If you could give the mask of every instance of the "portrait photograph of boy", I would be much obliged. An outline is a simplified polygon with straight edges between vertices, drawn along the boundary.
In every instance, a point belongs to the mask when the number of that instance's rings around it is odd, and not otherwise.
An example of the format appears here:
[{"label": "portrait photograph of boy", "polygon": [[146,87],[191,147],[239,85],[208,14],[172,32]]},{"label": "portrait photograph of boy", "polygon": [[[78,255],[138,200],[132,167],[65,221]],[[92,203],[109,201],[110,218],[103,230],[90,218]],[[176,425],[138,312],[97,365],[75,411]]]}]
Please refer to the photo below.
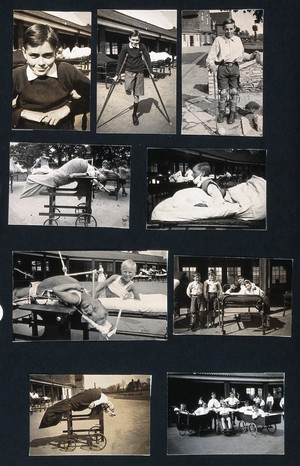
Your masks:
[{"label": "portrait photograph of boy", "polygon": [[97,132],[106,133],[142,133],[153,134],[157,133],[168,134],[176,133],[176,77],[177,15],[175,10],[98,10],[97,77]]},{"label": "portrait photograph of boy", "polygon": [[264,10],[188,10],[182,12],[182,134],[195,135],[246,136],[261,137],[263,133],[263,22]]},{"label": "portrait photograph of boy", "polygon": [[90,94],[91,50],[91,12],[62,12],[26,11],[15,10],[13,17],[14,22],[13,57],[12,123],[14,129],[32,130],[36,129],[51,130],[75,130],[80,131],[89,129]]}]

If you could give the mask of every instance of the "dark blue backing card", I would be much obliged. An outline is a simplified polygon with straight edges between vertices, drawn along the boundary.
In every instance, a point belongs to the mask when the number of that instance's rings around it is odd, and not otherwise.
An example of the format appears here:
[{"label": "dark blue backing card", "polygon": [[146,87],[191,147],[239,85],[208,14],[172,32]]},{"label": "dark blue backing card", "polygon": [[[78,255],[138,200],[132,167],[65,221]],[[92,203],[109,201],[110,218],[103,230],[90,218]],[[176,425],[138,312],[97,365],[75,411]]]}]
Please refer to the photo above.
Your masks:
[{"label": "dark blue backing card", "polygon": [[[250,8],[264,9],[264,138],[233,138],[180,136],[181,85],[178,77],[177,118],[177,134],[168,136],[134,135],[100,135],[95,133],[95,123],[89,133],[60,133],[11,131],[12,9],[64,10],[92,11],[94,34],[96,30],[96,9],[159,9],[162,5],[160,1],[115,1],[87,0],[81,4],[70,0],[37,0],[5,1],[1,3],[1,23],[0,148],[1,157],[0,180],[0,298],[5,314],[0,324],[1,374],[0,410],[2,423],[0,442],[1,464],[7,465],[97,465],[177,465],[241,465],[294,465],[299,464],[300,374],[300,327],[298,310],[300,306],[299,234],[300,230],[299,153],[300,139],[299,126],[299,35],[300,5],[297,0],[278,2],[272,0],[250,1],[183,1],[165,0],[163,9],[191,9]],[[169,270],[173,269],[173,255],[277,257],[294,259],[293,284],[293,322],[291,338],[204,337],[196,338],[173,336],[170,321],[168,342],[48,342],[12,343],[11,307],[12,277],[11,253],[15,250],[29,250],[58,249],[64,250],[81,249],[119,249],[121,243],[127,249],[166,249],[170,251]],[[130,230],[55,228],[20,226],[8,226],[8,193],[9,141],[121,144],[132,146],[132,191],[130,219]],[[29,457],[28,381],[30,373],[99,373],[107,374],[138,373],[152,374],[151,453],[150,457],[85,456]],[[167,147],[254,148],[267,149],[268,215],[268,231],[145,231],[147,191],[147,147]],[[184,372],[222,372],[286,372],[286,399],[285,456],[167,456],[167,372]],[[95,122],[96,91],[94,82],[92,103]],[[171,280],[169,286],[169,315],[172,315]],[[178,56],[181,52],[180,25],[178,20]],[[180,76],[180,62],[178,57],[178,73]]]}]

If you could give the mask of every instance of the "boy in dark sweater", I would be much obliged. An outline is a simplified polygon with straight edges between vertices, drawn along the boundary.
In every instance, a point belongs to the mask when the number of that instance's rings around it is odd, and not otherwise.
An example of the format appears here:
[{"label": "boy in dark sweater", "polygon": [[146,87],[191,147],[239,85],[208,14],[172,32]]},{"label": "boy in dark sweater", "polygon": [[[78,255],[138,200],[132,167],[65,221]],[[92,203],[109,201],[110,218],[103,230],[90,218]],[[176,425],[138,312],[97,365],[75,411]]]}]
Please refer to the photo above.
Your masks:
[{"label": "boy in dark sweater", "polygon": [[[13,127],[20,129],[55,129],[66,130],[73,129],[73,123],[75,115],[89,112],[90,88],[90,80],[72,65],[65,62],[56,62],[56,55],[59,44],[58,38],[52,28],[43,24],[36,24],[25,30],[23,52],[27,65],[16,68],[13,72],[13,111]],[[75,90],[78,96],[72,98]]]},{"label": "boy in dark sweater", "polygon": [[[132,30],[129,36],[129,44],[125,44],[122,48],[118,59],[118,63],[114,80],[117,81],[119,72],[125,59],[125,92],[129,95],[133,94],[134,103],[132,116],[134,125],[137,126],[139,122],[137,115],[137,110],[140,96],[144,95],[144,74],[143,70],[144,64],[143,57],[147,64],[151,72],[151,62],[149,53],[145,45],[140,42],[140,33],[136,30]],[[150,77],[155,78],[152,73]]]}]

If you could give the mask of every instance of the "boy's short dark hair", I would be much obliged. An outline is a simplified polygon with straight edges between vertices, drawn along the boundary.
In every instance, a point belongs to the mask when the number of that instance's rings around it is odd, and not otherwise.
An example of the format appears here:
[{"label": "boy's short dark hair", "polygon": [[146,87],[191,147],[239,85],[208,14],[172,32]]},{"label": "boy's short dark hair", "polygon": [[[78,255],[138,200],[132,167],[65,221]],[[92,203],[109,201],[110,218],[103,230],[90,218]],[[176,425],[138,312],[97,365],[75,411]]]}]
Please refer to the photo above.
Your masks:
[{"label": "boy's short dark hair", "polygon": [[225,20],[224,19],[223,26],[223,30],[227,24],[234,24],[235,26],[235,20],[231,19],[233,18],[229,18]]},{"label": "boy's short dark hair", "polygon": [[210,165],[206,162],[202,162],[204,163],[199,163],[193,166],[195,167],[192,168],[196,168],[199,171],[203,172],[204,176],[209,176],[211,171]]},{"label": "boy's short dark hair", "polygon": [[24,46],[26,49],[26,46],[36,47],[48,42],[52,48],[56,50],[60,44],[57,36],[54,30],[50,26],[42,24],[34,24],[28,28],[25,32],[24,37]]},{"label": "boy's short dark hair", "polygon": [[197,272],[193,273],[193,275],[194,279],[195,277],[199,277],[201,280],[201,274],[198,272]]},{"label": "boy's short dark hair", "polygon": [[134,29],[135,30],[131,30],[129,34],[129,38],[136,37],[140,37],[140,34],[138,30]]}]

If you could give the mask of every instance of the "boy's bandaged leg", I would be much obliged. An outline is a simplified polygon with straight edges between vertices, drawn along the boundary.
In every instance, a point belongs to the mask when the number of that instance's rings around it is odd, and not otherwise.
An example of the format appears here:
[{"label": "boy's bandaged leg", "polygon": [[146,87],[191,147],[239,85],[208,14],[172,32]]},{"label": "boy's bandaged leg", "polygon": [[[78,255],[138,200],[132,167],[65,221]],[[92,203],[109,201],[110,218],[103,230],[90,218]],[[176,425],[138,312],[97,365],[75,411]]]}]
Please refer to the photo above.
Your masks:
[{"label": "boy's bandaged leg", "polygon": [[223,123],[225,118],[226,105],[227,95],[227,89],[222,89],[220,90],[219,101],[219,112],[217,120],[218,123]]},{"label": "boy's bandaged leg", "polygon": [[132,116],[133,120],[133,124],[136,126],[139,125],[139,121],[137,115],[137,111],[139,100],[135,101],[137,100],[135,99],[133,107],[133,112]]},{"label": "boy's bandaged leg", "polygon": [[228,124],[230,124],[234,123],[236,115],[237,108],[238,94],[238,90],[235,88],[233,88],[229,90],[230,96],[230,114],[228,120]]}]

